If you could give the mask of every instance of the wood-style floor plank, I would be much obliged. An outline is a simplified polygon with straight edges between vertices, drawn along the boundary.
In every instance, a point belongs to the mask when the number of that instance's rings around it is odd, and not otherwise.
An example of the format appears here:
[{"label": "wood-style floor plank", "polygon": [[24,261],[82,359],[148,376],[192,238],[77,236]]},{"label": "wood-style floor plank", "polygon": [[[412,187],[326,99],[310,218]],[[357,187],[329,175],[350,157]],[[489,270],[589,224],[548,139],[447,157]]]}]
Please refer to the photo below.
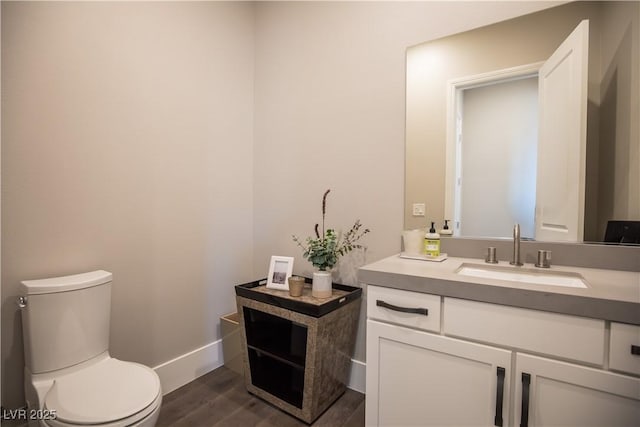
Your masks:
[{"label": "wood-style floor plank", "polygon": [[[246,391],[243,377],[223,366],[164,396],[162,406],[157,424],[158,427],[250,427],[303,427],[308,425]],[[348,389],[339,399],[312,424],[315,427],[364,427],[364,395]]]}]

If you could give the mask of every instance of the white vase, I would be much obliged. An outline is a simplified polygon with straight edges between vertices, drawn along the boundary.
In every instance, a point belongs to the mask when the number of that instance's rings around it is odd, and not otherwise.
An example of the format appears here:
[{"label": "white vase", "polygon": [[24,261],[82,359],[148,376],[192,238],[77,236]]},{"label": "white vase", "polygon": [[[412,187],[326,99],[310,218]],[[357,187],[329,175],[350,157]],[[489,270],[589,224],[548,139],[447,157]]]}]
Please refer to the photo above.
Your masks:
[{"label": "white vase", "polygon": [[323,299],[330,298],[332,294],[332,276],[330,272],[324,271],[313,272],[312,289],[312,296],[318,298]]}]

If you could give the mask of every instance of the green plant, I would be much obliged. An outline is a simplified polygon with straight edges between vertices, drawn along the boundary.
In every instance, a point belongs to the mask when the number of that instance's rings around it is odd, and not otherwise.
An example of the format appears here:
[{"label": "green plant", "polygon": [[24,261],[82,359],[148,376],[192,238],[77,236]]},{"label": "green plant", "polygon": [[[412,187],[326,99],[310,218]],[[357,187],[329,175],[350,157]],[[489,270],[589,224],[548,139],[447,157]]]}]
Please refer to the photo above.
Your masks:
[{"label": "green plant", "polygon": [[324,194],[322,200],[322,235],[319,229],[320,225],[316,223],[314,229],[316,238],[308,237],[304,243],[297,237],[293,234],[293,241],[304,250],[303,256],[315,267],[321,271],[325,271],[334,267],[340,257],[356,249],[364,247],[357,243],[364,235],[371,231],[366,228],[361,231],[362,225],[360,219],[356,220],[354,224],[346,234],[336,233],[335,230],[330,228],[325,230],[326,200],[330,190],[327,190]]}]

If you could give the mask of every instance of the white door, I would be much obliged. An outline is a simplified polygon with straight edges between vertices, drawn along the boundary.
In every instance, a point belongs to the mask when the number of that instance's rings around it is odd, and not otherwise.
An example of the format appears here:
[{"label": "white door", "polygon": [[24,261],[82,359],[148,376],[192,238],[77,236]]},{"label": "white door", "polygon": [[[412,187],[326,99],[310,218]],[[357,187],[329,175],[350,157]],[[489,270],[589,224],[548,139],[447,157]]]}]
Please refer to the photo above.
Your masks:
[{"label": "white door", "polygon": [[424,332],[369,320],[367,326],[366,426],[481,426],[508,425],[511,352],[482,345],[462,341]]},{"label": "white door", "polygon": [[537,168],[536,201],[536,239],[550,241],[583,241],[584,216],[587,106],[588,48],[589,22],[584,19],[543,65],[539,73],[539,134]]},{"label": "white door", "polygon": [[513,403],[515,416],[512,425],[527,427],[557,426],[594,427],[627,427],[640,425],[640,379],[600,370],[523,354],[516,354],[516,395]]}]

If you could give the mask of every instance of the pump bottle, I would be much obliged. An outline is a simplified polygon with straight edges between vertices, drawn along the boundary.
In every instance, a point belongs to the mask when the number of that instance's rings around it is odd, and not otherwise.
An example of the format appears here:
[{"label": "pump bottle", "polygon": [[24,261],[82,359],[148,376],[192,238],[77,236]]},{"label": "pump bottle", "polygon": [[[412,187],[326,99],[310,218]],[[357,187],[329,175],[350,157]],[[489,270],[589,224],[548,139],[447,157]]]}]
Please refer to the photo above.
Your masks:
[{"label": "pump bottle", "polygon": [[453,235],[453,231],[449,228],[448,223],[449,220],[444,220],[444,224],[443,228],[439,231],[439,234],[444,237]]},{"label": "pump bottle", "polygon": [[425,255],[429,257],[438,257],[440,254],[440,236],[435,229],[434,222],[431,222],[431,226],[428,233],[425,234]]}]

